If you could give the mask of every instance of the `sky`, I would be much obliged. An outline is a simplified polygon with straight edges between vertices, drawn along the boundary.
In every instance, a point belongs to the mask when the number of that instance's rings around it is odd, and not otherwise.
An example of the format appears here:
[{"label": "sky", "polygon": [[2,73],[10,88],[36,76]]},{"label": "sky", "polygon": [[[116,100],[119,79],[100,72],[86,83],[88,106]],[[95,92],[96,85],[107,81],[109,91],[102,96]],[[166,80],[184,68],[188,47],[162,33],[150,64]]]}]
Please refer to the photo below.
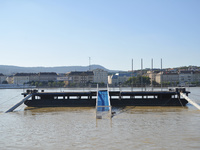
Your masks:
[{"label": "sky", "polygon": [[151,68],[151,59],[154,63],[153,68],[161,68],[161,58],[163,63],[162,68],[168,68],[193,65],[200,66],[200,0],[0,0],[0,65],[10,65],[26,67],[35,67],[42,66],[46,67],[65,66],[87,66],[90,64],[99,64],[110,70],[122,70],[126,71],[132,69],[132,58],[133,60],[133,70],[141,69],[141,59],[143,59],[143,68]]}]

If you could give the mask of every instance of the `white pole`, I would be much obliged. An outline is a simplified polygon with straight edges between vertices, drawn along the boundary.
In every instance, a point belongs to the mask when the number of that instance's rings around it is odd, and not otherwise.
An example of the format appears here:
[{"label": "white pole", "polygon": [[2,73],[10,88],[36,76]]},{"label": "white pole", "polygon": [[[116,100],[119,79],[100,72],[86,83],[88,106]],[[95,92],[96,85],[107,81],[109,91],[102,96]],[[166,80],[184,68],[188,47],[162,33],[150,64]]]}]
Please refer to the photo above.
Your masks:
[{"label": "white pole", "polygon": [[153,92],[153,60],[152,58],[151,65],[151,86]]},{"label": "white pole", "polygon": [[132,60],[132,71],[131,76],[132,78],[131,83],[132,81],[131,87],[131,91],[133,91],[133,58]]},{"label": "white pole", "polygon": [[98,92],[99,90],[98,85],[97,83],[97,88],[96,101],[96,107],[97,109],[98,97]]},{"label": "white pole", "polygon": [[141,86],[143,92],[143,59],[141,59]]},{"label": "white pole", "polygon": [[89,56],[89,71],[91,71],[91,58]]},{"label": "white pole", "polygon": [[162,82],[163,78],[162,80],[163,76],[162,65],[162,57],[161,59],[161,77],[160,75],[161,81],[160,79],[161,83],[161,92],[162,90],[162,84],[163,80]]},{"label": "white pole", "polygon": [[97,83],[97,92],[96,97],[97,95],[96,100],[96,120],[98,117],[101,118],[99,117],[101,116],[97,116],[97,112],[98,106],[97,107],[98,103],[98,94],[99,88]]},{"label": "white pole", "polygon": [[21,104],[32,96],[32,94],[27,95],[23,100],[22,100],[15,105],[5,112],[6,113],[11,112],[21,105]]},{"label": "white pole", "polygon": [[109,109],[110,119],[112,117],[111,112],[111,105],[110,101],[109,88],[108,83],[107,85],[107,89],[108,95],[109,105]]}]

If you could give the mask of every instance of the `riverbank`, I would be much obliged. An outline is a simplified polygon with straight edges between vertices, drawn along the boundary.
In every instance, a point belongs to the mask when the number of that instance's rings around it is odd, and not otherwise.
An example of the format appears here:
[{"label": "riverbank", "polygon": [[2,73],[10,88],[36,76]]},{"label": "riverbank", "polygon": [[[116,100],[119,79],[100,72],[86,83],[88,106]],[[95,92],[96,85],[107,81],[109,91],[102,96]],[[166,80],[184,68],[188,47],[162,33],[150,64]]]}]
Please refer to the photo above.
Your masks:
[{"label": "riverbank", "polygon": [[24,85],[10,84],[0,84],[0,89],[21,89],[32,88],[36,88],[36,86]]}]

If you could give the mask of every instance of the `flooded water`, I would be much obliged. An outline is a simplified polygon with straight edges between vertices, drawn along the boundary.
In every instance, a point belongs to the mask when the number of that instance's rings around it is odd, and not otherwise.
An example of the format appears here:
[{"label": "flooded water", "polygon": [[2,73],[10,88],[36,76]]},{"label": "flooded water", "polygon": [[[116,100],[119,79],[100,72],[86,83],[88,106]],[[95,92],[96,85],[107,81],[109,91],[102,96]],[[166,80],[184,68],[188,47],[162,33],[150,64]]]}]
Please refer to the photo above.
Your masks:
[{"label": "flooded water", "polygon": [[[23,98],[20,94],[24,91],[21,89],[0,89],[0,150],[11,150],[15,149],[26,150],[40,150],[47,149],[52,150],[56,149],[67,150],[75,150],[79,149],[84,150],[97,150],[104,149],[121,150],[144,149],[163,150],[174,149],[178,150],[189,149],[200,149],[200,110],[197,110],[196,108],[189,104],[185,107],[135,107],[115,108],[111,109],[117,113],[112,119],[105,118],[96,120],[95,113],[95,108],[28,108],[24,105],[19,106],[13,113],[3,113],[8,109]],[[190,98],[200,104],[200,88],[188,88],[191,91]],[[68,89],[61,89],[65,91]]]}]

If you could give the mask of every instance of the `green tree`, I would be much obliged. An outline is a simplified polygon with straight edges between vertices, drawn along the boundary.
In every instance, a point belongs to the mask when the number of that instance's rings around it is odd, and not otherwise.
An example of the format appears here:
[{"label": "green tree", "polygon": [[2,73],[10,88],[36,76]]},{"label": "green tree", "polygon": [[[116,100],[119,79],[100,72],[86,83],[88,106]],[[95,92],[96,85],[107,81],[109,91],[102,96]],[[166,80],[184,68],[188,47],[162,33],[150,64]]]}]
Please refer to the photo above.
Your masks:
[{"label": "green tree", "polygon": [[43,85],[43,83],[41,82],[37,85],[40,87],[44,86]]},{"label": "green tree", "polygon": [[51,87],[52,86],[52,82],[48,82],[48,87]]},{"label": "green tree", "polygon": [[38,87],[39,85],[39,83],[37,82],[35,82],[35,86]]},{"label": "green tree", "polygon": [[35,86],[35,82],[33,82],[35,81],[31,82],[31,86]]},{"label": "green tree", "polygon": [[65,83],[62,81],[60,81],[56,84],[60,87],[64,87]]},{"label": "green tree", "polygon": [[141,81],[143,81],[143,84],[149,85],[150,83],[150,78],[146,76],[139,76],[135,77],[130,77],[125,83],[125,84],[130,86],[132,85],[136,86],[134,85],[141,85]]},{"label": "green tree", "polygon": [[56,81],[55,83],[54,81],[52,84],[53,87],[56,87],[57,85]]}]

